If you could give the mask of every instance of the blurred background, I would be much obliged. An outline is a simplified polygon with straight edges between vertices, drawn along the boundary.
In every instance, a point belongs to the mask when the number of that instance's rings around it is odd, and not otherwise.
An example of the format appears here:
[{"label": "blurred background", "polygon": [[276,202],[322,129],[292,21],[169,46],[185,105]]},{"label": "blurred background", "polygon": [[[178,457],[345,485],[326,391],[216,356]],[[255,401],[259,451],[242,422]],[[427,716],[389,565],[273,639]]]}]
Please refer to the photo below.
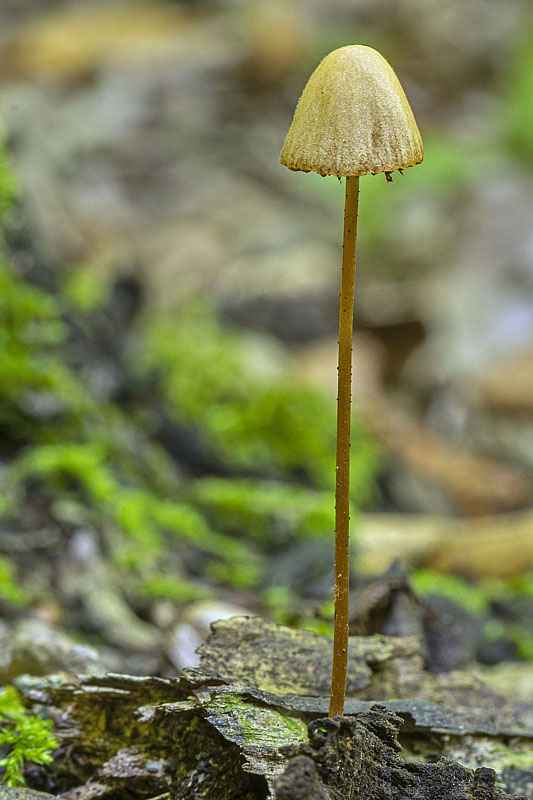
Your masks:
[{"label": "blurred background", "polygon": [[25,667],[90,669],[97,662],[117,671],[168,674],[191,662],[210,620],[247,612],[326,633],[331,630],[336,345],[344,187],[336,179],[291,172],[279,165],[279,153],[302,88],[317,63],[333,48],[357,42],[378,48],[395,68],[413,108],[425,143],[425,162],[387,183],[383,174],[361,180],[354,366],[353,517],[353,633],[417,633],[426,637],[428,665],[439,670],[470,664],[530,666],[533,652],[533,18],[529,0],[165,0],[111,1],[3,0],[0,9],[0,116],[5,152],[0,161],[0,204],[4,239],[0,273],[0,636],[4,642],[0,683]]}]

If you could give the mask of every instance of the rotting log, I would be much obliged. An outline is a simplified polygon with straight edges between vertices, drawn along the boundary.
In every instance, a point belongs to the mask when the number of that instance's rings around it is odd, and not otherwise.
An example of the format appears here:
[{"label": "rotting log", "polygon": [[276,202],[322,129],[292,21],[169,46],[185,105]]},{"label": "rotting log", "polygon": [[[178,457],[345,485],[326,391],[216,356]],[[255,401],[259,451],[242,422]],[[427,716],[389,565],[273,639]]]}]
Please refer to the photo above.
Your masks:
[{"label": "rotting log", "polygon": [[65,675],[17,682],[29,702],[52,715],[60,747],[52,766],[35,768],[28,776],[32,787],[60,793],[65,800],[154,798],[167,793],[170,798],[224,800],[313,800],[379,800],[465,798],[504,800],[509,794],[533,796],[533,704],[510,704],[465,672],[436,676],[426,672],[415,640],[379,636],[351,638],[349,674],[353,676],[345,717],[327,718],[328,692],[324,690],[332,642],[324,637],[251,618],[236,618],[216,624],[203,650],[201,668],[185,670],[181,678],[139,678],[117,675],[74,677]]}]

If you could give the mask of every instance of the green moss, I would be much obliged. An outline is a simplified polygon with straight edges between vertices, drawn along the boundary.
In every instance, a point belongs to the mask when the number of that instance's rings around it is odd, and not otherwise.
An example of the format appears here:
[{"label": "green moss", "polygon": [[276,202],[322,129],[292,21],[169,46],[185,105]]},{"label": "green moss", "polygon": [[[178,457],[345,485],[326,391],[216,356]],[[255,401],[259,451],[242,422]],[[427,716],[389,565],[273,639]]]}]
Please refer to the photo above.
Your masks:
[{"label": "green moss", "polygon": [[210,519],[217,519],[226,531],[242,534],[244,530],[260,542],[273,548],[298,538],[330,538],[334,529],[334,512],[331,492],[310,490],[297,485],[270,481],[225,479],[210,478],[196,481],[191,490],[191,497]]},{"label": "green moss", "polygon": [[70,270],[64,277],[62,285],[62,296],[65,302],[72,310],[83,313],[87,313],[97,310],[106,302],[109,292],[109,281],[90,264],[86,265],[82,264]]},{"label": "green moss", "polygon": [[17,185],[14,174],[10,168],[4,153],[0,135],[0,224],[6,212],[10,207],[17,193]]},{"label": "green moss", "polygon": [[297,599],[292,591],[289,587],[282,585],[273,585],[266,588],[261,595],[261,600],[269,612],[268,617],[271,621],[280,624],[290,624],[293,620],[294,612],[297,607]]},{"label": "green moss", "polygon": [[29,602],[29,595],[17,584],[15,576],[15,569],[12,563],[7,558],[0,558],[0,600],[15,606],[26,606]]},{"label": "green moss", "polygon": [[522,770],[533,770],[533,753],[530,741],[519,742],[515,738],[512,748],[501,745],[494,744],[493,752],[493,768],[499,772],[507,767],[515,767]]},{"label": "green moss", "polygon": [[419,594],[434,594],[446,597],[464,607],[471,613],[478,615],[488,610],[488,598],[485,590],[455,575],[442,573],[428,569],[419,569],[412,572],[411,580],[413,587]]},{"label": "green moss", "polygon": [[189,603],[207,599],[213,596],[210,588],[206,586],[186,580],[175,575],[167,574],[163,572],[154,572],[140,581],[138,588],[140,594],[148,598],[156,600],[163,599],[170,599],[180,603]]},{"label": "green moss", "polygon": [[[462,738],[452,737],[444,743],[441,755],[458,761],[466,766],[474,769],[480,766],[487,766],[493,769],[501,776],[504,770],[511,767],[528,772],[533,769],[533,754],[530,740],[514,737],[511,744],[507,745],[497,738],[493,737],[476,736],[476,737],[467,736]],[[435,748],[433,742],[433,749],[427,748],[427,756],[433,760],[435,756]]]},{"label": "green moss", "polygon": [[236,738],[241,734],[245,747],[259,742],[263,747],[267,743],[277,748],[302,741],[307,741],[308,737],[306,724],[301,720],[284,714],[272,708],[260,706],[246,701],[239,695],[227,692],[221,692],[215,694],[205,706],[209,712],[218,715],[229,715],[233,717],[237,726]]},{"label": "green moss", "polygon": [[301,602],[297,595],[287,586],[279,585],[273,585],[265,589],[261,595],[261,601],[268,611],[268,619],[278,624],[294,626],[302,630],[307,630],[325,636],[333,636],[333,601],[324,603],[317,616],[308,616],[300,610]]},{"label": "green moss", "polygon": [[[60,406],[68,401],[74,389],[61,360],[55,356],[55,348],[66,339],[67,329],[63,323],[57,303],[52,297],[19,279],[10,268],[2,251],[3,243],[0,236],[0,429],[29,424],[22,407],[24,397],[33,392],[57,393]],[[0,223],[13,200],[15,193],[15,182],[0,144]]]},{"label": "green moss", "polygon": [[63,410],[74,403],[77,398],[74,383],[54,351],[66,336],[66,329],[61,321],[58,309],[54,301],[39,290],[20,281],[2,261],[0,255],[0,428],[10,429],[12,438],[13,426],[16,434],[23,436],[19,431],[29,424],[24,410],[25,398],[36,393],[55,395],[58,408]]},{"label": "green moss", "polygon": [[245,544],[211,529],[199,511],[188,503],[169,500],[147,489],[125,485],[119,480],[110,465],[104,441],[80,444],[63,444],[35,446],[15,461],[8,472],[14,484],[32,478],[38,478],[53,491],[78,493],[92,506],[100,522],[110,521],[128,538],[118,550],[119,560],[124,567],[139,568],[156,567],[159,559],[163,558],[171,538],[189,541],[205,552],[227,562],[227,568],[235,568],[236,562],[247,569],[247,580],[241,579],[238,584],[253,585],[257,579],[258,571],[254,554]]},{"label": "green moss", "polygon": [[483,629],[483,636],[488,641],[493,641],[501,639],[506,640],[511,643],[514,647],[518,658],[525,661],[533,661],[533,634],[522,625],[518,623],[511,623],[496,619],[490,619],[485,625]]},{"label": "green moss", "polygon": [[533,661],[533,635],[524,627],[520,625],[511,626],[510,638],[515,644],[517,650],[517,654],[520,659],[526,661]]},{"label": "green moss", "polygon": [[52,721],[43,719],[27,712],[17,691],[9,686],[0,690],[0,749],[5,750],[5,754],[0,760],[0,766],[3,770],[3,782],[9,786],[25,786],[23,769],[26,763],[47,764],[53,760],[52,751],[58,747],[58,743],[52,733]]},{"label": "green moss", "polygon": [[324,636],[333,637],[334,629],[333,620],[329,621],[325,619],[311,617],[307,618],[303,618],[299,623],[298,627],[303,630],[309,631]]},{"label": "green moss", "polygon": [[512,153],[529,164],[533,164],[533,104],[530,100],[533,96],[533,29],[529,29],[515,48],[512,62],[507,78],[503,96],[504,108],[501,115],[504,125],[508,144]]},{"label": "green moss", "polygon": [[521,575],[510,578],[507,585],[517,594],[528,597],[533,597],[533,572],[528,572]]},{"label": "green moss", "polygon": [[[209,306],[200,301],[177,313],[140,318],[132,341],[135,349],[125,355],[125,369],[134,391],[133,405],[126,410],[95,395],[79,355],[79,332],[71,320],[81,317],[85,334],[101,330],[103,308],[110,286],[88,265],[80,265],[58,280],[57,291],[50,293],[22,279],[0,248],[0,433],[7,455],[7,466],[0,477],[0,516],[13,521],[23,517],[29,494],[37,488],[47,496],[55,518],[68,524],[89,525],[100,532],[104,551],[139,602],[166,596],[181,603],[205,596],[206,580],[248,588],[260,586],[274,544],[278,551],[300,537],[330,537],[333,529],[335,406],[319,392],[284,377],[279,345],[222,323]],[[172,419],[200,434],[232,475],[252,474],[271,478],[187,482],[172,459],[154,439],[155,406]],[[370,496],[378,453],[356,423],[352,463],[353,495],[357,506]],[[10,202],[14,186],[0,149],[0,213]],[[193,563],[195,576],[189,576],[183,562]],[[143,387],[147,386],[149,402],[144,403]],[[293,484],[302,479],[307,488]]]},{"label": "green moss", "polygon": [[[504,605],[518,595],[531,597],[533,592],[533,581],[530,573],[508,579],[483,579],[473,583],[457,576],[426,569],[414,570],[411,576],[413,588],[422,595],[434,594],[443,596],[462,606],[470,613],[480,617],[490,614],[491,605],[495,602]],[[510,622],[490,617],[483,627],[483,638],[487,641],[505,639],[513,644],[516,652],[516,657],[522,660],[533,660],[533,636],[525,623]]]},{"label": "green moss", "polygon": [[[305,474],[317,487],[330,488],[334,485],[335,413],[333,404],[322,393],[271,372],[265,365],[265,360],[250,349],[249,335],[231,326],[223,326],[206,303],[191,303],[171,317],[149,321],[141,372],[146,378],[158,374],[164,396],[175,418],[198,428],[226,461],[238,468],[260,470],[274,475],[282,473]],[[360,502],[368,497],[371,480],[377,464],[377,450],[355,423],[352,468],[354,497]]]}]

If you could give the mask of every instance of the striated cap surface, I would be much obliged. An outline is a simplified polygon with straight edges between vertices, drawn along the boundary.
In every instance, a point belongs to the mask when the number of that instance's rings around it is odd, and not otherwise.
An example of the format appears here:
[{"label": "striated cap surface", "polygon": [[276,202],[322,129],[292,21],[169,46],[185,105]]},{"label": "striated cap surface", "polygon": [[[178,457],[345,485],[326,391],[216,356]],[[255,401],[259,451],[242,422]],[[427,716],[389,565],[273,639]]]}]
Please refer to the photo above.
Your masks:
[{"label": "striated cap surface", "polygon": [[292,170],[317,172],[321,175],[354,176],[383,172],[388,173],[420,163],[423,159],[423,144],[412,110],[399,81],[392,68],[382,55],[372,48],[360,45],[350,45],[338,49],[327,55],[312,74],[301,96],[281,153],[281,163]]}]

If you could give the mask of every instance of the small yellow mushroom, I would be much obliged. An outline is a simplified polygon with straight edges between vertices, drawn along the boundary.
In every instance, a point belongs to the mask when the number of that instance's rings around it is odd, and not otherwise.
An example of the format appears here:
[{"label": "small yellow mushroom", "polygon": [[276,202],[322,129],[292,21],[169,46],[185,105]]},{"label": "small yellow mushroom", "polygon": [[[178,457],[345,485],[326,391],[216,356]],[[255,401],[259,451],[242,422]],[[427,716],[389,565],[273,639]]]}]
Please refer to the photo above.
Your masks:
[{"label": "small yellow mushroom", "polygon": [[313,73],[303,91],[281,153],[281,163],[292,170],[308,172],[313,171],[321,175],[358,176],[383,172],[388,173],[420,163],[423,159],[423,144],[412,110],[399,81],[392,68],[382,55],[372,48],[360,45],[351,45],[337,49],[326,56]]},{"label": "small yellow mushroom", "polygon": [[350,446],[352,346],[359,181],[359,176],[384,172],[389,181],[391,173],[420,163],[423,159],[423,144],[413,113],[398,79],[388,62],[374,49],[358,44],[337,49],[324,58],[312,75],[303,91],[281,153],[281,163],[293,170],[346,177],[345,209],[339,320],[338,383],[335,514],[335,611],[330,716],[342,714],[344,709],[348,653],[349,615],[349,592]]}]

